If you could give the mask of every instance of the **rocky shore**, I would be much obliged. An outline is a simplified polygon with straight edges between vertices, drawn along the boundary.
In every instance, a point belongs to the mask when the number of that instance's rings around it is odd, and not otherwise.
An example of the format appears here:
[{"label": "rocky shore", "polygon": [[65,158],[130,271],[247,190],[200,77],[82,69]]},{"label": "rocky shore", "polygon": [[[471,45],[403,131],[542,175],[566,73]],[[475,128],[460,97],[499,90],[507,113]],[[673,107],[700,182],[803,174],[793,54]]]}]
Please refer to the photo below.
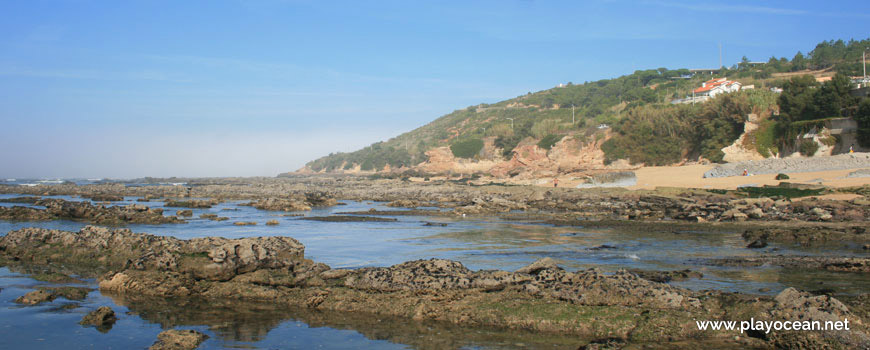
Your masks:
[{"label": "rocky shore", "polygon": [[46,209],[19,206],[9,207],[0,207],[0,220],[23,221],[42,221],[63,219],[81,221],[102,225],[147,224],[184,223],[182,218],[171,216],[163,216],[163,208],[150,208],[144,205],[134,204],[123,206],[115,206],[95,205],[88,202],[76,202],[53,198],[51,199],[36,199],[32,203],[37,206],[42,206]]},{"label": "rocky shore", "polygon": [[[98,275],[100,291],[130,299],[151,297],[170,298],[198,298],[279,304],[289,307],[350,312],[365,312],[418,320],[438,320],[462,325],[512,328],[575,335],[580,346],[602,339],[617,345],[651,343],[714,342],[732,347],[761,348],[862,348],[870,346],[870,338],[863,320],[849,308],[864,309],[863,304],[846,304],[827,296],[815,296],[792,289],[783,290],[775,298],[719,292],[695,292],[643,278],[633,272],[621,271],[610,274],[593,269],[572,272],[564,270],[546,258],[517,271],[471,271],[458,262],[438,259],[411,261],[388,267],[349,270],[335,269],[305,258],[303,245],[289,237],[272,237],[229,239],[208,237],[188,240],[134,233],[126,229],[108,229],[89,225],[78,232],[30,228],[13,231],[0,239],[0,261],[7,264],[60,265],[77,268]],[[694,320],[743,320],[752,317],[759,320],[828,320],[849,318],[852,331],[811,332],[777,331],[766,334],[740,334],[736,331],[698,331]]]},{"label": "rocky shore", "polygon": [[[579,189],[477,184],[472,181],[447,181],[413,182],[401,179],[374,179],[346,176],[310,176],[268,179],[218,179],[200,180],[189,187],[177,186],[152,186],[128,187],[117,184],[107,184],[78,186],[67,184],[28,187],[16,186],[0,186],[0,193],[17,193],[31,195],[75,195],[87,197],[97,194],[151,198],[165,198],[168,205],[206,207],[223,200],[251,200],[246,204],[259,209],[278,211],[300,211],[339,204],[337,200],[378,201],[388,202],[390,206],[407,208],[436,207],[442,210],[435,215],[498,215],[520,211],[535,214],[569,214],[590,219],[665,221],[671,220],[701,222],[779,222],[786,221],[867,223],[870,216],[870,201],[863,197],[847,200],[815,199],[796,201],[790,198],[803,192],[800,187],[788,186],[735,191],[669,188],[631,191],[618,188]],[[841,190],[854,193],[870,193],[870,186]],[[807,193],[829,193],[831,190],[819,189]],[[188,197],[205,198],[209,200],[183,200]]]}]

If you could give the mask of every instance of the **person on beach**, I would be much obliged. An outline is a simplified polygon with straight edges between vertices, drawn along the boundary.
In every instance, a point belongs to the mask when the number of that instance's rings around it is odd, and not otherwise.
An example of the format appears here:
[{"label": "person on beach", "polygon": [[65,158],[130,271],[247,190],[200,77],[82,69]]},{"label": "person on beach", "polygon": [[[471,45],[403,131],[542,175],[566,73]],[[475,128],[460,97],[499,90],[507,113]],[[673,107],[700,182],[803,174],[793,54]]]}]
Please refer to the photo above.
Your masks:
[{"label": "person on beach", "polygon": [[743,175],[741,176],[748,176],[748,169],[745,168],[743,172]]},{"label": "person on beach", "polygon": [[557,187],[558,187],[558,178],[554,178],[553,183],[554,184],[554,188]]}]

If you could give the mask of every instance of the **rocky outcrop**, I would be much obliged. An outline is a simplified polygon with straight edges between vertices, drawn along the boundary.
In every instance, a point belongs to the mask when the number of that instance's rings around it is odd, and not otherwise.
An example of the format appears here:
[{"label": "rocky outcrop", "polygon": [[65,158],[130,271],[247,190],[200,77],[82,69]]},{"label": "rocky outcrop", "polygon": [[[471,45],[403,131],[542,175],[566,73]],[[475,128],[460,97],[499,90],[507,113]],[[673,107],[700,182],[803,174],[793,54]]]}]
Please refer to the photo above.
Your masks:
[{"label": "rocky outcrop", "polygon": [[[706,291],[696,292],[653,281],[624,270],[608,273],[595,269],[568,272],[549,259],[542,259],[516,271],[471,271],[459,262],[441,259],[418,260],[387,267],[332,270],[329,266],[304,259],[304,246],[290,237],[268,237],[236,239],[202,238],[187,240],[133,233],[124,229],[113,230],[89,226],[77,232],[30,228],[13,231],[0,239],[0,253],[9,261],[59,264],[67,266],[82,265],[94,270],[110,271],[99,277],[100,289],[105,293],[122,295],[126,298],[161,297],[193,297],[218,300],[239,299],[321,310],[358,311],[425,320],[439,320],[461,324],[505,327],[576,334],[591,339],[614,338],[616,343],[642,342],[665,338],[673,341],[732,338],[732,334],[698,331],[692,320],[713,320],[748,314],[775,317],[799,317],[820,318],[829,315],[855,317],[856,327],[845,344],[860,345],[867,333],[862,322],[832,299],[786,293],[776,299]],[[765,340],[769,344],[835,344],[840,338],[782,333]]]},{"label": "rocky outcrop", "polygon": [[86,221],[94,224],[109,225],[144,224],[183,223],[184,221],[175,217],[163,216],[163,208],[151,208],[147,206],[136,204],[124,206],[112,206],[94,205],[88,202],[74,202],[57,199],[40,199],[33,204],[46,207],[42,209],[16,206],[11,208],[0,207],[0,219],[7,220],[34,221],[64,219]]},{"label": "rocky outcrop", "polygon": [[164,202],[164,207],[181,207],[185,208],[206,209],[211,207],[220,203],[220,201],[215,199],[203,200],[196,200],[198,199],[190,200],[181,200],[169,199]]},{"label": "rocky outcrop", "polygon": [[189,350],[196,349],[201,343],[209,338],[208,336],[200,332],[193,330],[176,330],[174,329],[161,332],[158,336],[158,339],[148,350]]},{"label": "rocky outcrop", "polygon": [[36,305],[44,302],[48,302],[52,301],[57,298],[57,295],[44,290],[37,290],[29,292],[15,300],[16,303],[27,305]]},{"label": "rocky outcrop", "polygon": [[82,318],[79,324],[85,326],[93,326],[97,328],[97,330],[104,333],[111,329],[117,319],[114,311],[110,307],[102,306],[95,310],[90,312]]},{"label": "rocky outcrop", "polygon": [[78,232],[30,228],[12,231],[0,239],[0,248],[5,255],[19,260],[37,263],[59,262],[89,266],[106,270],[111,269],[156,270],[189,274],[197,278],[211,280],[227,280],[238,274],[264,268],[287,268],[295,265],[303,256],[303,246],[296,240],[286,237],[274,237],[231,239],[213,237],[192,239],[187,241],[169,237],[134,233],[128,229],[110,229],[87,225]]},{"label": "rocky outcrop", "polygon": [[865,332],[852,330],[863,328],[863,321],[850,311],[848,307],[838,300],[829,296],[814,296],[808,293],[799,291],[793,288],[786,288],[775,297],[775,305],[769,312],[771,318],[777,320],[819,322],[823,328],[826,322],[842,322],[846,320],[851,323],[848,330],[784,331],[786,330],[773,331],[769,334],[764,334],[763,337],[767,339],[775,346],[782,349],[824,349],[831,348],[831,344],[836,344],[842,348],[857,349],[863,349],[870,348],[870,337]]},{"label": "rocky outcrop", "polygon": [[292,196],[284,198],[268,198],[260,199],[244,204],[258,209],[274,211],[307,211],[314,207],[324,207],[337,205],[339,203],[333,197],[324,192],[308,192],[302,195]]}]

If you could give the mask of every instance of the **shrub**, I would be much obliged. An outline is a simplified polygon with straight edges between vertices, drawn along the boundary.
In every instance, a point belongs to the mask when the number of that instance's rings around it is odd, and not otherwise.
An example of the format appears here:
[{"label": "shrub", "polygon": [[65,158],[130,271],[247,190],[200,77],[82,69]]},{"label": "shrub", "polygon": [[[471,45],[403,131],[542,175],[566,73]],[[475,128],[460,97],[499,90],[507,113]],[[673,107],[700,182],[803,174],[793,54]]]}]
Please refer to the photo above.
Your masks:
[{"label": "shrub", "polygon": [[550,135],[547,135],[543,138],[537,143],[537,146],[543,149],[549,150],[559,141],[564,137],[560,135],[548,134]]},{"label": "shrub", "polygon": [[775,120],[767,119],[760,122],[759,127],[753,134],[755,138],[755,146],[757,151],[766,158],[773,156],[779,153],[779,149],[776,145],[777,141],[777,124]]},{"label": "shrub", "polygon": [[788,175],[783,173],[780,173],[776,175],[775,179],[778,180],[785,180],[789,179],[789,177]]},{"label": "shrub", "polygon": [[457,142],[451,145],[450,148],[454,156],[461,158],[472,158],[480,153],[483,147],[483,141],[478,138],[469,139]]},{"label": "shrub", "polygon": [[813,156],[817,152],[819,147],[817,143],[813,140],[803,140],[799,146],[799,151],[801,155],[808,156]]},{"label": "shrub", "polygon": [[531,134],[537,138],[543,138],[548,135],[553,134],[559,131],[561,124],[559,120],[555,119],[546,119],[538,122],[533,125],[531,129]]}]

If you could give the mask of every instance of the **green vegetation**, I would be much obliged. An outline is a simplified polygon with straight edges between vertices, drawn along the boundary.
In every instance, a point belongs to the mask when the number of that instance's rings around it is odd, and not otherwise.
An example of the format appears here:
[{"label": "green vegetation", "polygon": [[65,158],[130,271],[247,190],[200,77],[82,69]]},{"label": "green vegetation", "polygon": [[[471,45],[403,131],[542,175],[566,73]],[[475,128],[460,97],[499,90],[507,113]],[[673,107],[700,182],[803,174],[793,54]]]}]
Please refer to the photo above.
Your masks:
[{"label": "green vegetation", "polygon": [[477,138],[469,139],[457,142],[451,145],[450,148],[454,156],[461,158],[473,158],[478,155],[482,149],[484,144],[482,139]]},{"label": "green vegetation", "polygon": [[[363,171],[416,165],[427,160],[424,152],[437,147],[449,147],[458,157],[473,158],[476,154],[470,140],[492,140],[505,158],[510,157],[514,148],[524,140],[544,146],[551,142],[541,142],[550,135],[571,135],[601,139],[605,133],[596,129],[599,124],[608,124],[617,135],[603,145],[607,162],[622,159],[653,165],[669,164],[700,157],[716,162],[723,160],[721,148],[730,144],[740,135],[746,114],[755,113],[761,116],[761,125],[754,138],[756,149],[766,157],[781,152],[783,145],[794,146],[794,137],[787,138],[807,125],[792,123],[842,116],[852,116],[859,120],[861,144],[870,146],[870,103],[860,108],[857,100],[848,96],[849,84],[847,76],[860,74],[861,51],[870,45],[870,39],[859,41],[824,41],[806,54],[799,52],[792,58],[772,58],[759,65],[747,60],[713,74],[691,74],[690,70],[661,68],[642,70],[620,77],[564,86],[527,94],[492,104],[482,104],[454,111],[418,128],[384,142],[378,142],[355,152],[331,154],[306,164],[313,171],[347,170],[359,166]],[[756,89],[718,96],[712,101],[691,106],[669,104],[670,99],[686,97],[703,81],[719,77],[735,78],[745,85],[754,84]],[[800,72],[807,69],[841,72],[826,84],[819,84],[810,76],[786,78],[778,74]],[[779,98],[765,87],[782,86],[785,91]],[[778,110],[782,112],[778,117],[766,118]],[[572,124],[572,105],[575,118]]]},{"label": "green vegetation", "polygon": [[801,155],[808,156],[813,156],[818,150],[819,146],[815,141],[811,140],[803,140],[799,145],[799,151]]},{"label": "green vegetation", "polygon": [[542,138],[537,144],[537,146],[543,149],[549,150],[559,141],[564,137],[560,135],[549,134]]},{"label": "green vegetation", "polygon": [[787,174],[781,173],[780,173],[776,175],[775,179],[778,180],[786,180],[790,178]]},{"label": "green vegetation", "polygon": [[768,197],[766,198],[776,197],[793,198],[818,195],[825,190],[823,189],[802,189],[778,187],[742,187],[737,189],[737,192],[743,194],[748,197],[757,198]]},{"label": "green vegetation", "polygon": [[775,155],[779,153],[779,149],[777,146],[778,142],[777,137],[777,124],[775,120],[771,119],[765,119],[759,123],[759,128],[754,132],[755,144],[756,150],[763,156],[767,158]]},{"label": "green vegetation", "polygon": [[864,98],[860,103],[856,114],[854,118],[857,122],[858,126],[858,138],[859,144],[865,147],[870,147],[870,99]]},{"label": "green vegetation", "polygon": [[866,47],[870,47],[870,38],[861,41],[851,40],[845,42],[841,40],[824,41],[820,43],[806,55],[799,51],[790,60],[784,57],[770,57],[765,64],[757,65],[750,64],[748,58],[744,57],[742,61],[730,69],[735,72],[734,78],[767,78],[776,73],[798,72],[805,70],[813,70],[832,69],[846,75],[855,76],[863,74],[861,64],[862,52]]},{"label": "green vegetation", "polygon": [[666,165],[675,163],[686,157],[701,156],[713,162],[720,162],[724,155],[720,149],[730,144],[741,135],[746,116],[750,113],[759,113],[770,108],[776,97],[773,93],[763,90],[748,90],[739,92],[721,95],[706,103],[693,106],[688,104],[659,106],[642,106],[630,110],[627,116],[613,127],[618,134],[601,145],[608,163],[620,159],[627,159],[634,163],[643,163],[647,165]]}]

